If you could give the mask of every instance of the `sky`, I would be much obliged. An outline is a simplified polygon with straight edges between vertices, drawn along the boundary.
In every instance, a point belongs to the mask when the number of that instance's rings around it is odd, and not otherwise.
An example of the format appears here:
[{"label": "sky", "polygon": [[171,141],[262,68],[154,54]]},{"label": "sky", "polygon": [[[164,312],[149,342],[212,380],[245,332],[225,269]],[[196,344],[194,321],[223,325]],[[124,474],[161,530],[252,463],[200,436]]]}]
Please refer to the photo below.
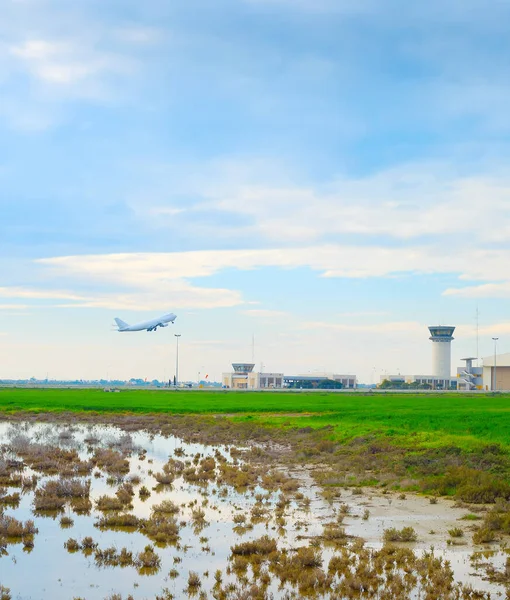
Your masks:
[{"label": "sky", "polygon": [[[0,0],[0,378],[172,378],[175,371],[176,333],[180,334],[180,379],[219,378],[233,361],[255,361],[258,369],[289,374],[327,372],[354,374],[366,384],[392,373],[430,374],[432,360],[427,325],[456,325],[452,354],[454,367],[466,356],[489,356],[494,350],[492,337],[498,337],[498,352],[510,352],[510,110],[509,41],[510,3],[505,1],[457,0],[409,3],[402,0],[144,0]],[[117,334],[112,326],[114,316],[133,323],[171,311],[178,315],[175,325],[152,333]]]}]

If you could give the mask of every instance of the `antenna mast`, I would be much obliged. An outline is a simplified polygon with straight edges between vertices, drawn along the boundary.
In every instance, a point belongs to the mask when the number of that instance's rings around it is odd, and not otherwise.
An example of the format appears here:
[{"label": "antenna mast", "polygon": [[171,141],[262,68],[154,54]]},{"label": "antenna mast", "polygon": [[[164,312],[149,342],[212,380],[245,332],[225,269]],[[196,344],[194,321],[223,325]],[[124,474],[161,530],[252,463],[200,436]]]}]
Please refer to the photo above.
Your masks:
[{"label": "antenna mast", "polygon": [[476,306],[476,358],[476,365],[478,368],[479,364],[479,314],[478,303]]}]

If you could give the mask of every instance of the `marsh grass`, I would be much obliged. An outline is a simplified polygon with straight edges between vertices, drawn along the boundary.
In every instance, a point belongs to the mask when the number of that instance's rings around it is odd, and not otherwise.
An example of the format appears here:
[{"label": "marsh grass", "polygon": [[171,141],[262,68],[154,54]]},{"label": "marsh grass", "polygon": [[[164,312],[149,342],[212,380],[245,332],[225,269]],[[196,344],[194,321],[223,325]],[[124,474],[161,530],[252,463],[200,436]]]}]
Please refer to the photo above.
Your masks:
[{"label": "marsh grass", "polygon": [[[206,526],[205,511],[222,510],[231,500],[246,511],[234,513],[234,532],[247,533],[247,515],[263,524],[281,537],[277,540],[267,536],[233,545],[229,563],[232,575],[223,588],[222,577],[214,583],[216,599],[266,599],[271,581],[283,586],[290,598],[316,597],[321,595],[333,598],[361,598],[364,590],[370,590],[371,597],[383,599],[421,597],[416,590],[437,589],[449,600],[455,586],[450,579],[450,591],[443,584],[448,578],[448,570],[434,557],[423,557],[423,564],[403,551],[407,548],[389,549],[377,553],[364,547],[362,542],[347,536],[341,522],[350,509],[346,502],[339,507],[339,523],[327,523],[321,536],[310,534],[297,542],[310,545],[289,548],[285,525],[299,529],[307,526],[305,516],[295,514],[310,506],[310,499],[299,491],[299,482],[288,475],[299,458],[282,449],[266,451],[230,447],[231,462],[218,451],[211,457],[199,453],[182,461],[173,458],[160,468],[154,458],[154,469],[173,478],[176,492],[185,481],[197,498],[179,507],[165,494],[173,494],[173,487],[163,485],[164,500],[152,507],[150,518],[139,518],[123,511],[132,503],[136,481],[118,467],[133,450],[132,441],[117,442],[106,450],[94,448],[92,464],[108,473],[109,484],[116,487],[103,503],[111,508],[95,522],[99,528],[140,532],[157,545],[173,544],[182,555],[215,551],[209,545],[209,532],[190,546],[188,538],[179,545],[179,524],[176,517],[181,511],[182,527],[189,509],[195,534]],[[97,554],[104,566],[129,566],[139,569],[140,574],[153,574],[161,566],[152,561],[148,547],[157,556],[153,546],[147,546],[142,554],[149,552],[145,560],[125,549],[108,548],[100,550],[91,538],[84,538],[77,546],[85,554]],[[242,431],[241,440],[259,431],[251,425],[211,422],[210,430],[198,427],[205,422],[195,418],[185,418],[177,421],[186,436],[196,442],[209,437],[235,436]],[[344,445],[335,445],[335,452],[321,452],[321,460],[332,462],[324,469],[324,477],[352,486],[353,492],[372,477],[361,472],[352,477],[343,472],[331,474],[343,461]],[[505,507],[496,503],[494,513],[483,525],[493,531],[505,532]],[[310,444],[317,444],[315,432],[302,433],[290,431],[290,447],[302,438],[311,437]],[[119,416],[117,422],[133,429],[145,421],[141,417]],[[360,453],[352,463],[361,470],[368,442],[362,440],[357,447]],[[168,416],[162,416],[151,421],[146,429],[167,427],[171,433]],[[70,510],[75,502],[90,502],[89,495],[75,496],[67,494],[63,496]],[[47,489],[44,479],[38,497],[59,498],[55,489]],[[395,541],[412,541],[403,528]],[[385,453],[372,440],[374,457]],[[76,473],[72,459],[65,469],[65,473]],[[388,488],[395,489],[396,478],[388,478]],[[326,486],[325,490],[341,490],[336,483]],[[244,502],[239,502],[233,492],[244,494]],[[261,439],[270,434],[261,429]],[[78,479],[70,475],[59,479]],[[324,556],[333,556],[328,564]],[[265,494],[257,486],[265,487]],[[320,550],[328,545],[323,555]],[[145,454],[138,450],[138,457]]]},{"label": "marsh grass", "polygon": [[100,511],[104,512],[113,511],[120,511],[124,509],[125,505],[118,497],[114,497],[105,495],[101,495],[95,502],[95,508]]},{"label": "marsh grass", "polygon": [[383,535],[383,540],[386,542],[417,542],[418,537],[413,527],[404,527],[400,530],[395,528],[391,528],[384,530]]},{"label": "marsh grass", "polygon": [[448,532],[449,536],[453,538],[461,538],[464,536],[464,532],[461,528],[457,527],[455,527],[448,530]]},{"label": "marsh grass", "polygon": [[4,505],[4,507],[17,508],[20,502],[20,495],[18,492],[10,493],[12,494],[7,493],[7,489],[4,487],[0,487],[0,510]]},{"label": "marsh grass", "polygon": [[158,554],[154,551],[154,547],[150,545],[147,545],[142,552],[138,553],[134,559],[134,563],[137,567],[140,574],[155,574],[159,569],[161,564],[161,560]]},{"label": "marsh grass", "polygon": [[135,515],[127,513],[115,513],[113,514],[104,515],[95,522],[94,526],[104,530],[108,529],[113,530],[130,529],[135,530],[139,528],[144,521]]},{"label": "marsh grass", "polygon": [[0,600],[11,600],[12,598],[10,588],[8,588],[0,584]]},{"label": "marsh grass", "polygon": [[62,529],[71,528],[74,524],[74,520],[69,516],[62,516],[60,519],[60,525]]}]

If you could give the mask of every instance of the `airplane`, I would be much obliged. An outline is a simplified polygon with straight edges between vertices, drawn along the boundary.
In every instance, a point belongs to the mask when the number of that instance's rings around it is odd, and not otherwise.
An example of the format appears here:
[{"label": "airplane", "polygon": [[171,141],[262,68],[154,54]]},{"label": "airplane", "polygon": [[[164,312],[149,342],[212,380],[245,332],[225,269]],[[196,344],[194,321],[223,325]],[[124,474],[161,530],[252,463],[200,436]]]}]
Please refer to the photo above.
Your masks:
[{"label": "airplane", "polygon": [[175,324],[176,315],[172,313],[168,313],[158,318],[143,322],[131,325],[118,318],[114,319],[118,327],[118,332],[149,331],[156,331],[158,327],[167,327],[169,323]]}]

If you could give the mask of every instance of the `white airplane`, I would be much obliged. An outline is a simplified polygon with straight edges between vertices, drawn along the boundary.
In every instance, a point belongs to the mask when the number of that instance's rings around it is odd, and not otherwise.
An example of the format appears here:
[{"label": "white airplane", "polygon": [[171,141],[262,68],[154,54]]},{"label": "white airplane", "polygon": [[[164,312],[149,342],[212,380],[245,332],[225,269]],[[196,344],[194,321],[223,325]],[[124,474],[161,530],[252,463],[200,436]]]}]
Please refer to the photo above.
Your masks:
[{"label": "white airplane", "polygon": [[173,324],[176,318],[176,315],[172,313],[168,313],[158,318],[143,322],[131,325],[118,318],[114,319],[118,327],[119,332],[147,331],[156,331],[158,327],[167,327],[169,323]]}]

